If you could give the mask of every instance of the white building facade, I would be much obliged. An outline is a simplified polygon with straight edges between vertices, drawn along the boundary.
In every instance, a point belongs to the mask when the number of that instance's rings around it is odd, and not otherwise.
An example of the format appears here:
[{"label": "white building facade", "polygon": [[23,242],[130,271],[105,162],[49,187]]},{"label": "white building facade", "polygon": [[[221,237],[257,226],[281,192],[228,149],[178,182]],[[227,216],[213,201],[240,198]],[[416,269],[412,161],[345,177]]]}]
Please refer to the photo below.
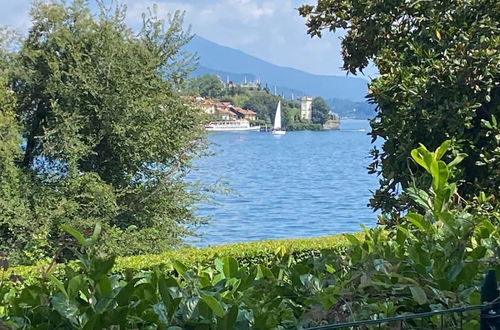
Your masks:
[{"label": "white building facade", "polygon": [[312,97],[304,96],[302,96],[300,100],[301,102],[301,111],[300,113],[301,119],[305,119],[310,121],[312,118],[312,104],[313,100]]}]

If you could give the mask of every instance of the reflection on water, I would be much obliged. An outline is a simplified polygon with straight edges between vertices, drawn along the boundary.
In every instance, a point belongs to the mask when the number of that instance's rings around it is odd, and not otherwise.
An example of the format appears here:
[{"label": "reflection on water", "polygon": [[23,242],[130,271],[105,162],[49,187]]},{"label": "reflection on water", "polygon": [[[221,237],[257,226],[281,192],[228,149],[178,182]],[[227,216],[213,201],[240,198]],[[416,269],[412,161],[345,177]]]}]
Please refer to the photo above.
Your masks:
[{"label": "reflection on water", "polygon": [[218,177],[226,181],[235,194],[217,197],[218,205],[200,205],[198,214],[212,216],[212,223],[199,229],[202,238],[189,241],[198,246],[265,239],[320,236],[359,230],[361,223],[372,227],[376,221],[376,215],[367,207],[370,191],[375,189],[377,178],[367,174],[366,167],[369,163],[370,137],[366,135],[370,128],[366,120],[343,120],[340,131],[316,132],[290,132],[278,139],[268,133],[251,132],[225,133],[213,133],[210,138],[214,143],[212,148],[217,155],[199,160],[196,164],[198,169],[191,177],[212,184]]}]

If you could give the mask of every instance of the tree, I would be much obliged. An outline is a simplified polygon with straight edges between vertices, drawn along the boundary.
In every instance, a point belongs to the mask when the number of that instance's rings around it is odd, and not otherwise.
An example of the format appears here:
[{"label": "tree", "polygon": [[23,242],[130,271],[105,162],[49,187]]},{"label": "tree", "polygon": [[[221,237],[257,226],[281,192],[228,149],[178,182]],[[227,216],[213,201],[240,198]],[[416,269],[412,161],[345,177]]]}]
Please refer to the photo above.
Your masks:
[{"label": "tree", "polygon": [[[142,29],[136,35],[124,24],[125,10],[121,6],[112,11],[101,10],[98,16],[92,15],[85,1],[76,0],[67,6],[64,2],[34,5],[32,14],[33,24],[15,59],[15,72],[10,75],[11,87],[16,98],[15,109],[18,122],[7,127],[20,127],[23,149],[10,153],[12,160],[1,161],[22,174],[33,189],[25,197],[25,204],[29,205],[29,217],[21,227],[15,225],[16,217],[12,216],[10,222],[4,220],[1,236],[10,235],[21,237],[20,231],[27,230],[33,241],[37,238],[49,243],[46,253],[52,253],[57,246],[60,224],[67,223],[81,230],[91,230],[96,222],[102,222],[108,239],[105,247],[121,254],[160,251],[179,243],[200,220],[193,214],[193,203],[201,197],[183,178],[190,167],[191,160],[203,152],[203,133],[200,114],[187,106],[175,92],[182,83],[187,73],[190,57],[183,57],[179,50],[191,37],[181,30],[182,16],[176,12],[167,24],[155,17],[154,9],[145,15]],[[17,240],[15,247],[21,251],[26,250],[26,241]],[[22,143],[10,142],[9,149]]]},{"label": "tree", "polygon": [[[334,31],[340,28],[346,31],[342,41],[343,69],[354,74],[364,69],[370,61],[374,62],[381,74],[370,82],[368,99],[376,105],[377,116],[371,122],[373,140],[383,139],[382,147],[372,149],[373,162],[370,166],[370,172],[380,174],[380,184],[371,201],[371,205],[376,209],[401,211],[409,207],[408,200],[404,194],[400,195],[399,191],[414,184],[410,174],[429,176],[408,160],[407,152],[421,143],[434,149],[447,139],[452,139],[452,153],[446,157],[450,159],[462,153],[469,155],[460,165],[457,175],[459,182],[458,193],[465,198],[470,197],[482,190],[495,194],[500,184],[500,160],[499,129],[495,119],[499,117],[500,91],[499,77],[500,59],[500,44],[499,29],[500,13],[497,0],[405,1],[319,0],[316,6],[303,5],[299,10],[300,15],[307,18],[308,34],[321,37],[323,29]],[[426,180],[415,180],[424,186]]]},{"label": "tree", "polygon": [[206,74],[192,79],[189,83],[189,85],[192,91],[193,92],[203,97],[212,98],[218,98],[222,96],[224,92],[224,86],[223,84],[217,75]]},{"label": "tree", "polygon": [[20,127],[17,122],[14,110],[17,101],[8,82],[9,75],[14,66],[14,55],[12,51],[17,39],[14,31],[4,28],[0,28],[0,174],[0,251],[15,250],[15,242],[22,242],[26,245],[32,238],[28,233],[32,224],[28,220],[30,215],[28,201],[25,197],[30,194],[31,188],[27,183],[23,171],[16,165],[21,155],[21,148]]},{"label": "tree", "polygon": [[324,99],[320,97],[316,97],[313,101],[312,106],[312,122],[315,123],[320,124],[324,124],[327,120],[331,118],[330,108]]},{"label": "tree", "polygon": [[274,114],[278,103],[279,97],[263,92],[254,92],[249,98],[243,105],[243,108],[247,109],[251,109],[252,111],[256,112],[259,119],[267,121],[270,124],[274,118]]}]

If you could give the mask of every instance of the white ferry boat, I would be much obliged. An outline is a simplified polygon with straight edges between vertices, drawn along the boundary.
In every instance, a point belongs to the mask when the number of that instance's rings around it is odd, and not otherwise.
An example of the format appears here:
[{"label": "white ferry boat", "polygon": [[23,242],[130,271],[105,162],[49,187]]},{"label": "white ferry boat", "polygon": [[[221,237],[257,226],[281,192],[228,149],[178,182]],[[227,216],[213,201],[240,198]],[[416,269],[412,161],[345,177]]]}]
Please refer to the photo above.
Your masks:
[{"label": "white ferry boat", "polygon": [[233,121],[218,121],[210,122],[209,124],[205,125],[205,129],[209,131],[260,131],[260,126],[250,126],[250,122],[246,120],[237,120]]}]

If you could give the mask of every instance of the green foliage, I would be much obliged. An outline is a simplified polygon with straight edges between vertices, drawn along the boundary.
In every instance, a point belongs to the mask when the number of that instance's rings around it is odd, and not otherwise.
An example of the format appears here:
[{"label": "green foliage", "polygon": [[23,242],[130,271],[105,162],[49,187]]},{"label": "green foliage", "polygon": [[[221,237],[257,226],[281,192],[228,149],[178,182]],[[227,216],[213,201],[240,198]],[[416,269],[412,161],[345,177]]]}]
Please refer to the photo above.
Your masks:
[{"label": "green foliage", "polygon": [[[478,208],[483,208],[491,199],[482,194],[482,207],[477,203],[457,202],[455,198],[457,188],[455,183],[449,183],[450,174],[464,156],[459,156],[447,164],[441,160],[450,145],[450,141],[446,141],[432,153],[423,146],[413,150],[411,154],[413,159],[429,173],[432,178],[431,187],[424,190],[414,187],[408,190],[408,195],[423,208],[423,213],[408,213],[401,224],[384,233],[381,229],[365,230],[364,242],[358,242],[353,238],[354,244],[346,252],[345,265],[350,265],[343,276],[345,280],[337,284],[343,288],[340,296],[358,317],[365,318],[401,313],[444,309],[465,304],[479,304],[479,288],[486,269],[493,268],[500,269],[500,264],[497,257],[500,250],[500,214],[497,209],[489,209],[489,212],[478,212]],[[468,329],[477,327],[477,321],[472,319],[467,322]]]},{"label": "green foliage", "polygon": [[[302,6],[299,10],[301,15],[307,18],[308,34],[321,36],[323,29],[334,31],[341,28],[347,32],[342,40],[344,69],[352,73],[363,70],[372,60],[381,74],[370,82],[369,100],[377,105],[377,115],[371,123],[373,139],[384,140],[381,149],[375,148],[372,153],[374,161],[369,170],[380,175],[380,185],[371,202],[373,207],[385,211],[396,211],[408,209],[412,201],[398,193],[412,185],[412,177],[428,176],[425,171],[408,161],[407,152],[422,143],[431,148],[436,148],[443,140],[452,139],[450,159],[461,153],[470,155],[458,166],[456,175],[459,193],[463,198],[472,199],[480,190],[493,195],[500,185],[499,167],[500,137],[496,122],[499,116],[500,88],[498,82],[500,63],[499,2],[492,0],[412,1],[319,0],[316,6]],[[421,186],[425,186],[426,180],[416,180]]]},{"label": "green foliage", "polygon": [[29,263],[55,253],[61,236],[58,229],[60,224],[69,224],[81,231],[90,232],[96,222],[102,222],[105,239],[102,249],[124,254],[160,252],[177,244],[202,220],[194,215],[194,203],[203,198],[200,187],[183,180],[192,160],[204,152],[202,116],[184,104],[176,92],[190,68],[190,58],[178,51],[191,37],[182,30],[182,15],[175,13],[166,24],[157,18],[153,10],[144,15],[144,23],[139,33],[134,33],[124,24],[125,12],[123,7],[101,10],[98,15],[92,15],[85,1],[76,0],[71,2],[35,3],[32,13],[32,25],[16,54],[9,54],[8,86],[2,77],[0,99],[2,110],[0,114],[1,143],[0,167],[10,174],[0,179],[0,249],[9,253],[16,263]]},{"label": "green foliage", "polygon": [[224,86],[220,79],[217,75],[212,75],[206,74],[189,80],[187,84],[187,93],[190,95],[197,95],[202,97],[213,98],[218,98],[222,96],[224,92]]},{"label": "green foliage", "polygon": [[[278,102],[280,99],[279,97],[263,92],[255,93],[248,98],[243,105],[243,108],[250,109],[255,112],[256,112],[259,119],[264,120],[269,123],[273,122],[275,112]],[[285,111],[284,106],[282,106],[283,118],[285,118]]]},{"label": "green foliage", "polygon": [[300,111],[300,106],[297,102],[285,100],[278,96],[272,95],[264,91],[259,91],[250,94],[250,97],[244,102],[243,106],[244,108],[251,109],[256,112],[258,118],[268,125],[272,124],[274,120],[277,104],[280,99],[282,103],[282,121],[283,125],[286,130],[293,130],[292,126],[299,117]]},{"label": "green foliage", "polygon": [[287,126],[287,130],[292,131],[300,131],[304,130],[319,131],[323,129],[322,125],[318,123],[304,122],[295,122]]},{"label": "green foliage", "polygon": [[[492,206],[492,198],[481,193],[473,202],[455,201],[456,185],[448,180],[462,156],[448,163],[442,161],[451,142],[447,141],[432,152],[423,146],[412,151],[412,158],[428,172],[433,180],[425,190],[414,187],[408,194],[423,208],[423,213],[409,213],[400,224],[387,230],[383,228],[366,229],[359,235],[344,234],[344,238],[318,239],[299,241],[299,249],[295,251],[278,241],[203,249],[194,262],[183,252],[184,262],[174,260],[159,266],[157,262],[169,258],[165,255],[141,264],[141,260],[127,258],[117,262],[139,265],[135,269],[112,274],[114,258],[103,259],[93,247],[99,228],[89,239],[69,227],[64,228],[84,245],[76,267],[67,267],[57,276],[50,274],[43,279],[16,289],[15,279],[0,287],[1,301],[0,316],[6,326],[31,328],[35,324],[42,329],[53,327],[101,329],[116,326],[129,328],[214,329],[293,329],[352,320],[375,319],[407,313],[423,312],[479,304],[479,291],[486,269],[500,270],[500,212]],[[461,322],[465,329],[476,329],[478,325],[477,313],[463,313],[463,319],[450,317],[443,320],[445,328],[458,328]],[[440,326],[440,319],[428,318],[415,323],[403,323],[409,329],[435,328]],[[274,249],[273,253],[265,252],[270,259],[246,259],[246,252],[259,251],[259,245]],[[309,255],[296,254],[302,249],[307,252],[307,246],[321,250]],[[227,255],[236,252],[236,258]]]},{"label": "green foliage", "polygon": [[[219,257],[209,264],[197,270],[191,269],[179,261],[174,261],[168,266],[158,267],[146,272],[138,272],[121,277],[110,273],[116,260],[112,257],[102,257],[93,247],[99,237],[100,227],[96,227],[92,236],[87,238],[73,228],[64,225],[64,229],[82,245],[75,253],[78,257],[77,267],[66,267],[60,279],[50,274],[43,279],[18,290],[0,285],[0,293],[3,297],[0,307],[0,315],[5,325],[14,328],[38,328],[99,329],[119,326],[127,328],[151,328],[188,329],[192,328],[219,329],[278,329],[295,327],[298,321],[295,315],[301,315],[300,306],[281,293],[293,294],[310,284],[310,279],[302,278],[294,283],[282,281],[291,275],[285,267],[298,263],[294,257],[287,256],[285,247],[281,246],[275,252],[274,263],[268,267],[262,264],[243,266],[233,257]],[[312,240],[313,246],[325,246],[324,241]],[[282,242],[268,243],[268,247],[274,247]]]},{"label": "green foliage", "polygon": [[30,191],[30,186],[26,179],[22,170],[15,165],[21,154],[19,146],[21,144],[20,133],[20,127],[16,121],[14,109],[16,104],[15,96],[12,92],[7,80],[9,70],[12,59],[5,46],[4,41],[9,37],[5,36],[4,38],[0,38],[0,43],[2,46],[0,50],[0,166],[0,234],[0,251],[9,248],[15,250],[15,241],[22,241],[25,243],[34,238],[26,234],[26,229],[27,225],[26,221],[29,217],[29,206],[26,197],[27,192]]},{"label": "green foliage", "polygon": [[313,101],[312,106],[312,119],[311,121],[316,124],[324,124],[327,120],[332,119],[332,115],[331,115],[329,106],[324,99],[320,97],[316,97]]},{"label": "green foliage", "polygon": [[[114,271],[119,272],[139,271],[150,270],[163,265],[171,265],[174,260],[179,261],[188,266],[194,268],[205,267],[212,264],[214,259],[226,257],[235,258],[242,265],[260,264],[268,267],[275,263],[277,259],[285,253],[289,254],[298,260],[305,260],[313,256],[319,255],[322,250],[343,250],[349,241],[342,235],[317,238],[262,241],[232,244],[201,248],[189,247],[167,251],[160,254],[144,254],[117,258]],[[20,266],[10,269],[15,273],[22,276],[27,281],[33,281],[48,267],[49,263],[32,266]],[[50,266],[56,273],[65,268],[63,264]],[[107,240],[108,236],[103,236],[103,241]],[[362,238],[357,233],[355,237]]]}]

